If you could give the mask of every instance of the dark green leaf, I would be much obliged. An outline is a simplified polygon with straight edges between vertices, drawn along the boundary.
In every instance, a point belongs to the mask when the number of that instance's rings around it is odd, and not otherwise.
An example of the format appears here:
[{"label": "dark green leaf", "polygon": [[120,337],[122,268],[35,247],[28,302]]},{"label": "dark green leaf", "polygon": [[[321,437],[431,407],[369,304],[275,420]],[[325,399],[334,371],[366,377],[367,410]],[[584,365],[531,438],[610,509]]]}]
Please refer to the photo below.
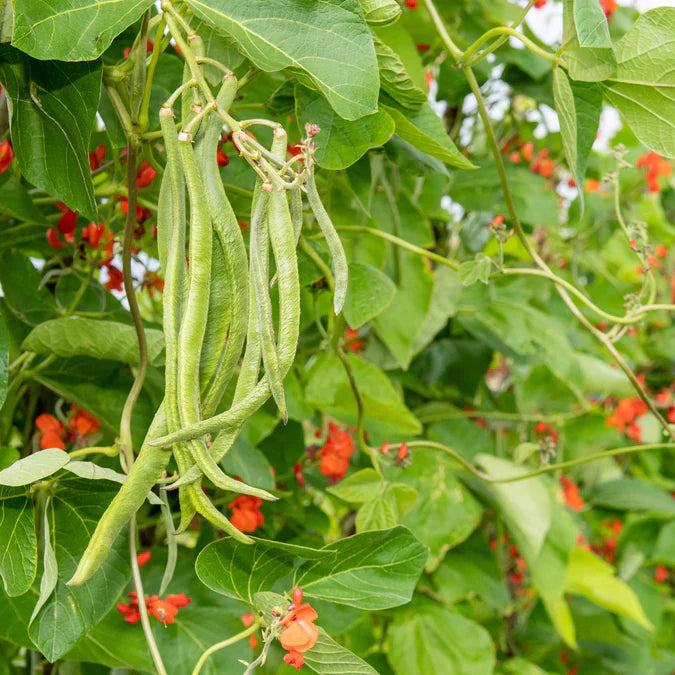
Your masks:
[{"label": "dark green leaf", "polygon": [[[0,212],[11,217],[27,222],[31,222],[43,224],[45,220],[44,214],[40,210],[33,202],[25,188],[11,171],[6,171],[0,175]],[[5,238],[3,232],[3,245]],[[44,226],[40,231],[44,231]]]},{"label": "dark green leaf", "polygon": [[322,131],[316,139],[316,147],[315,157],[318,164],[327,169],[344,169],[353,164],[370,149],[380,146],[387,142],[394,132],[394,122],[384,110],[350,121],[341,118],[321,94],[298,84],[295,89],[295,109],[299,128],[302,134],[307,123],[318,125]]},{"label": "dark green leaf", "polygon": [[348,324],[352,328],[357,329],[372,319],[387,307],[392,300],[396,292],[395,285],[387,275],[370,265],[358,263],[349,263],[349,279],[348,290],[343,311]]},{"label": "dark green leaf", "polygon": [[[65,202],[71,209],[79,211],[92,220],[98,220],[88,156],[89,142],[100,94],[102,66],[98,61],[67,63],[56,61],[37,61],[8,46],[0,45],[0,77],[12,103],[12,139],[16,155],[24,175],[32,184]],[[71,44],[79,42],[70,34],[62,36]]]},{"label": "dark green leaf", "polygon": [[622,511],[634,511],[639,510],[648,511],[666,517],[675,517],[675,502],[666,491],[636,478],[621,478],[597,485],[592,493],[591,498],[594,504]]},{"label": "dark green leaf", "polygon": [[321,675],[378,675],[377,671],[361,658],[339,644],[321,629],[316,643],[309,651],[304,654],[304,663],[315,672]]},{"label": "dark green leaf", "polygon": [[37,539],[34,528],[32,499],[25,488],[6,487],[0,486],[0,575],[3,579],[5,592],[11,597],[26,593],[34,581],[37,569]]},{"label": "dark green leaf", "polygon": [[406,70],[403,62],[398,54],[387,44],[375,35],[374,41],[380,73],[382,89],[398,103],[407,108],[418,109],[427,102],[427,95],[421,88],[417,86]]},{"label": "dark green leaf", "polygon": [[364,609],[383,609],[404,604],[410,600],[416,583],[422,571],[427,555],[426,549],[407,528],[399,526],[390,530],[365,532],[333,543],[328,546],[335,551],[329,556],[303,564],[295,574],[295,584],[300,586],[308,597],[313,597]]},{"label": "dark green leaf", "polygon": [[63,61],[85,61],[95,59],[109,47],[115,37],[136,21],[151,4],[153,0],[108,0],[104,2],[92,2],[88,0],[69,0],[52,5],[34,0],[14,0],[15,19],[13,29],[12,44],[37,59],[57,59]]}]

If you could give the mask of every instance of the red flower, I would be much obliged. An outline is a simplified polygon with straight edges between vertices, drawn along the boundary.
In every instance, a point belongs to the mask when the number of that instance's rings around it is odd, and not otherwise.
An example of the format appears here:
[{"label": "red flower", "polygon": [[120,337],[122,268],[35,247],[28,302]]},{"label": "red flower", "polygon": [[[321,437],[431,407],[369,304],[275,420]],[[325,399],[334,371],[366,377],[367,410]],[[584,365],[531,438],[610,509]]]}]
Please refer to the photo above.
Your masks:
[{"label": "red flower", "polygon": [[217,150],[216,156],[218,167],[226,167],[229,163],[229,158],[226,153],[221,150]]},{"label": "red flower", "polygon": [[243,532],[253,532],[264,523],[264,516],[259,509],[263,502],[261,498],[245,495],[240,495],[232,502],[227,506],[233,510],[230,519],[231,523],[238,529]]},{"label": "red flower", "polygon": [[294,462],[294,474],[297,482],[300,487],[303,488],[305,487],[306,483],[302,470],[302,464],[299,462]]},{"label": "red flower", "polygon": [[109,280],[103,285],[109,290],[123,291],[123,272],[116,267],[112,265],[108,265]]},{"label": "red flower", "polygon": [[53,228],[49,228],[46,232],[46,236],[48,244],[54,249],[58,250],[65,247],[65,243],[60,240],[57,232]]},{"label": "red flower", "polygon": [[406,463],[406,461],[409,457],[410,452],[407,443],[403,442],[400,446],[395,459],[395,463],[401,465]]},{"label": "red flower", "polygon": [[137,187],[141,188],[149,186],[154,180],[157,174],[157,172],[144,160],[143,160],[137,172]]},{"label": "red flower", "polygon": [[637,443],[642,443],[642,429],[640,425],[632,421],[628,426],[625,431],[626,435]]},{"label": "red flower", "polygon": [[335,482],[343,477],[349,466],[349,460],[355,448],[351,436],[348,431],[342,430],[335,424],[329,423],[329,436],[325,443],[317,454],[321,461],[319,471],[333,482]]},{"label": "red flower", "polygon": [[615,0],[600,0],[600,4],[607,19],[609,19],[613,13],[617,10],[618,6]]},{"label": "red flower", "polygon": [[40,445],[41,449],[52,448],[57,448],[65,450],[65,444],[59,434],[54,431],[46,431],[41,437],[40,441]]},{"label": "red flower", "polygon": [[8,169],[14,157],[14,153],[11,145],[8,139],[5,139],[0,145],[0,173],[2,173]]},{"label": "red flower", "polygon": [[534,146],[532,142],[526,142],[522,147],[522,155],[525,160],[529,161],[533,158]]},{"label": "red flower", "polygon": [[64,428],[64,424],[51,414],[44,413],[37,416],[35,420],[35,425],[42,433],[40,440],[40,445],[41,449],[52,448],[58,448],[64,450],[66,446],[62,438]]},{"label": "red flower", "polygon": [[[148,53],[153,51],[153,43],[152,41],[148,39],[146,43],[146,53]],[[124,58],[128,58],[130,56],[132,49],[130,46],[125,48],[123,52]],[[176,46],[176,51],[179,51],[177,47]]]},{"label": "red flower", "polygon": [[89,157],[90,169],[93,171],[99,168],[100,164],[105,158],[106,152],[106,148],[105,144],[100,144],[95,151],[89,151]]},{"label": "red flower", "polygon": [[417,9],[418,5],[418,4],[417,0],[404,0],[404,3],[406,7],[412,10]]},{"label": "red flower", "polygon": [[188,605],[192,602],[192,598],[190,598],[181,593],[182,594],[171,594],[166,597],[166,602],[170,603],[179,609]]},{"label": "red flower", "polygon": [[613,414],[604,421],[607,426],[614,426],[618,431],[627,433],[631,438],[638,434],[638,430],[633,428],[630,435],[627,429],[627,425],[631,425],[635,418],[643,416],[648,410],[647,405],[640,399],[635,397],[618,400],[617,407]]},{"label": "red flower", "polygon": [[[126,215],[128,212],[128,199],[125,197],[118,196],[114,197],[120,201],[120,206],[122,213]],[[140,222],[144,219],[144,215],[142,207],[137,203],[136,206],[136,220]]]},{"label": "red flower", "polygon": [[137,554],[137,563],[139,567],[143,566],[149,562],[151,558],[151,551],[144,551]]},{"label": "red flower", "polygon": [[645,176],[647,182],[649,186],[649,191],[653,193],[658,193],[662,191],[658,179],[659,176],[666,177],[672,173],[672,165],[656,152],[650,151],[645,154],[637,158],[636,165],[637,168],[647,168]]},{"label": "red flower", "polygon": [[57,208],[63,211],[63,215],[59,219],[56,226],[58,231],[62,234],[68,234],[73,232],[76,229],[78,212],[70,210],[66,205],[60,204],[56,204]]},{"label": "red flower", "polygon": [[[165,625],[174,623],[174,618],[177,614],[180,608],[192,603],[192,598],[187,598],[184,594],[168,595],[163,601],[154,595],[146,599],[146,612],[154,616]],[[141,620],[136,591],[128,593],[131,600],[128,604],[124,603],[118,603],[116,607],[119,612],[125,615],[124,619],[127,623],[134,624]]]},{"label": "red flower", "polygon": [[286,628],[280,634],[279,639],[282,647],[290,652],[297,652],[301,654],[312,648],[315,644],[319,635],[319,629],[313,622],[318,618],[318,614],[307,602],[298,606],[292,605],[293,609],[279,622]]},{"label": "red flower", "polygon": [[294,667],[299,671],[304,663],[304,659],[303,655],[299,652],[291,650],[283,657],[283,661],[287,664]]},{"label": "red flower", "polygon": [[534,430],[536,435],[540,436],[545,435],[549,436],[553,443],[557,443],[558,439],[558,434],[556,430],[549,424],[545,422],[538,422],[535,426]]},{"label": "red flower", "polygon": [[559,479],[562,486],[565,500],[568,506],[575,511],[580,511],[584,505],[584,500],[579,494],[579,487],[563,475]]},{"label": "red flower", "polygon": [[669,572],[667,568],[663,565],[658,565],[655,570],[654,577],[655,581],[659,583],[665,582],[669,576]]},{"label": "red flower", "polygon": [[541,8],[546,5],[547,0],[535,0],[534,5],[535,8]]},{"label": "red flower", "polygon": [[73,414],[69,422],[70,429],[74,430],[82,436],[97,432],[100,426],[99,420],[82,409],[72,405],[70,410]]},{"label": "red flower", "polygon": [[358,331],[355,329],[347,328],[344,335],[345,347],[348,351],[359,352],[363,351],[365,348],[365,344],[362,340],[358,340]]},{"label": "red flower", "polygon": [[147,600],[148,611],[160,621],[166,625],[174,623],[174,618],[178,612],[178,608],[174,605],[166,600],[161,600],[156,597],[158,596],[153,596]]}]

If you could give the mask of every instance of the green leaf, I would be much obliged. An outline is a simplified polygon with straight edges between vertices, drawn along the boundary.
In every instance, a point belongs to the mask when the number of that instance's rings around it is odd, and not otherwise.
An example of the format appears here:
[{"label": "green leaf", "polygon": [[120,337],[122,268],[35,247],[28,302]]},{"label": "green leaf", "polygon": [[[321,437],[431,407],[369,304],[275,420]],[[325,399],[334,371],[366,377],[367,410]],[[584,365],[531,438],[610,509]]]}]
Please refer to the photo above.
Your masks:
[{"label": "green leaf", "polygon": [[[346,357],[352,369],[363,402],[365,413],[366,427],[374,433],[387,436],[400,435],[417,435],[421,430],[421,426],[414,416],[405,405],[388,377],[372,364],[357,356],[351,354]],[[307,402],[316,408],[348,424],[355,424],[357,419],[357,409],[352,390],[343,365],[337,357],[329,354],[324,354],[318,358],[311,370],[306,384],[305,395]]]},{"label": "green leaf", "polygon": [[371,265],[358,263],[349,263],[349,280],[347,294],[343,311],[348,325],[354,329],[358,329],[383,311],[391,302],[396,292],[396,287],[388,276]]},{"label": "green leaf", "polygon": [[436,450],[416,448],[412,452],[412,464],[404,469],[393,469],[390,474],[393,479],[401,482],[415,489],[419,496],[414,506],[404,517],[403,521],[429,549],[432,565],[440,559],[446,551],[466,540],[478,525],[482,516],[482,509],[479,503],[455,476],[457,465],[449,458]]},{"label": "green leaf", "polygon": [[675,55],[675,43],[672,38],[675,24],[675,7],[660,7],[642,14],[628,31],[616,44],[617,71],[611,82],[604,85],[606,98],[618,108],[639,140],[650,148],[667,157],[675,157],[675,71],[672,66]]},{"label": "green leaf", "polygon": [[[559,118],[563,146],[568,166],[577,185],[582,187],[588,158],[597,133],[602,105],[602,91],[595,83],[571,83],[563,68],[554,68],[553,73],[553,90],[555,105]],[[583,190],[579,190],[579,196],[583,213]],[[589,0],[597,6],[604,19],[604,14],[595,0]]]},{"label": "green leaf", "polygon": [[380,490],[384,481],[379,473],[371,468],[366,468],[352,474],[335,485],[327,487],[328,492],[347,502],[359,504],[370,500],[374,492]]},{"label": "green leaf", "polygon": [[70,461],[69,454],[57,448],[48,448],[19,460],[0,472],[0,485],[16,487],[30,484],[53,474]]},{"label": "green leaf", "polygon": [[[230,538],[225,538],[207,545],[198,556],[195,567],[198,576],[205,585],[216,592],[229,597],[252,603],[254,594],[275,589],[279,583],[289,579],[298,560],[308,560],[316,558],[329,558],[332,554],[330,548],[320,550],[265,540],[258,540],[252,545],[242,544]],[[290,587],[287,583],[278,590],[285,590]]]},{"label": "green leaf", "polygon": [[[0,78],[12,103],[12,142],[23,174],[30,183],[65,202],[71,209],[79,211],[92,220],[98,220],[88,156],[89,140],[94,124],[101,86],[102,64],[98,61],[67,63],[56,61],[37,61],[6,45],[0,45]],[[71,33],[63,36],[71,44],[75,42]]]},{"label": "green leaf", "polygon": [[[22,348],[42,354],[54,354],[60,357],[85,356],[105,360],[118,361],[132,365],[138,365],[139,354],[136,333],[133,326],[117,322],[76,317],[46,321],[36,326],[24,341]],[[149,361],[157,366],[164,348],[163,331],[145,328]]]},{"label": "green leaf", "polygon": [[[526,560],[532,563],[536,560],[542,547],[551,523],[551,511],[549,495],[539,477],[535,477],[511,483],[492,483],[491,488],[495,494],[506,522]],[[515,466],[506,460],[485,454],[480,454],[474,459],[483,466],[489,475],[495,478],[506,478],[526,474],[527,470]]]},{"label": "green leaf", "polygon": [[48,517],[49,498],[44,503],[41,528],[43,555],[43,571],[40,583],[40,593],[28,624],[29,629],[40,610],[48,600],[55,588],[58,580],[58,566],[52,545],[51,538],[50,522]]},{"label": "green leaf", "polygon": [[19,596],[27,592],[33,583],[37,570],[37,539],[34,528],[32,499],[25,489],[0,486],[0,576],[3,580],[5,591],[9,597]]},{"label": "green leaf", "polygon": [[87,583],[75,588],[69,588],[64,583],[72,577],[80,558],[106,508],[119,489],[117,484],[103,481],[95,483],[78,478],[60,478],[58,488],[49,505],[47,518],[54,525],[51,531],[52,543],[58,568],[58,581],[52,594],[38,613],[29,630],[31,639],[48,660],[55,661],[68,651],[86,631],[103,617],[111,609],[130,577],[126,536],[119,537],[102,567]]},{"label": "green leaf", "polygon": [[570,593],[582,595],[593,602],[617,614],[631,619],[649,630],[653,628],[633,590],[624,582],[615,576],[615,569],[592,552],[577,546],[571,553],[565,581],[565,590]]},{"label": "green leaf", "polygon": [[188,0],[188,6],[199,17],[210,23],[220,32],[235,39],[244,53],[257,67],[269,72],[290,68],[308,78],[324,95],[339,116],[347,120],[354,120],[377,112],[377,97],[379,86],[377,63],[370,30],[361,15],[355,0],[343,0],[339,2],[308,3],[301,0]]},{"label": "green leaf", "polygon": [[[44,214],[40,210],[33,202],[26,189],[17,178],[12,171],[6,171],[0,175],[0,213],[10,216],[26,222],[31,222],[43,224],[45,220]],[[44,228],[41,228],[41,232],[44,232]],[[3,235],[3,245],[5,244]]]},{"label": "green leaf", "polygon": [[379,26],[390,24],[398,20],[401,15],[401,8],[399,4],[396,0],[359,0],[360,7],[367,22],[371,25]]},{"label": "green leaf", "polygon": [[582,47],[611,48],[612,44],[607,19],[600,4],[597,0],[574,0],[574,21],[579,42]]},{"label": "green leaf", "polygon": [[56,316],[56,305],[53,297],[46,288],[41,287],[41,276],[28,257],[22,253],[8,250],[0,253],[0,282],[2,286],[5,300],[12,312],[20,319],[26,323],[34,325]]},{"label": "green leaf", "polygon": [[[569,76],[574,80],[583,81],[599,81],[612,77],[616,71],[616,57],[612,48],[588,47],[581,46],[575,25],[575,6],[579,0],[563,0],[563,41],[565,45],[563,55],[568,67]],[[594,0],[584,0],[590,4]]]},{"label": "green leaf", "polygon": [[304,654],[304,664],[320,675],[378,675],[377,671],[362,659],[333,640],[324,630],[320,628],[320,634],[314,646]]},{"label": "green leaf", "polygon": [[430,673],[460,675],[492,675],[495,662],[494,648],[488,632],[480,625],[447,608],[421,603],[397,614],[387,633],[388,654],[390,663],[396,675],[409,675],[413,673]]},{"label": "green leaf", "polygon": [[675,502],[667,491],[636,478],[621,478],[596,485],[591,495],[592,502],[597,505],[623,511],[647,511],[664,517],[671,518],[675,516]]},{"label": "green leaf", "polygon": [[340,117],[321,94],[299,84],[295,87],[295,104],[296,116],[301,133],[304,133],[306,123],[317,124],[323,132],[317,137],[315,157],[318,164],[324,168],[333,170],[344,169],[352,165],[370,149],[380,146],[387,142],[394,132],[395,125],[390,116],[383,110],[349,121]]},{"label": "green leaf", "polygon": [[516,466],[524,462],[536,452],[541,449],[538,443],[524,442],[515,447],[513,454],[513,462]]},{"label": "green leaf", "polygon": [[4,318],[0,314],[0,409],[2,409],[6,396],[9,373],[9,332]]},{"label": "green leaf", "polygon": [[440,160],[449,165],[464,169],[471,169],[476,168],[457,148],[448,135],[443,123],[428,103],[415,112],[398,106],[393,100],[388,104],[381,104],[383,109],[387,111],[393,118],[396,125],[396,134],[416,148]]},{"label": "green leaf", "polygon": [[358,509],[355,520],[356,533],[361,533],[373,530],[379,530],[391,528],[399,524],[399,517],[397,505],[394,495],[389,486],[383,483],[380,493],[373,494],[371,499],[367,501]]},{"label": "green leaf", "polygon": [[104,2],[92,2],[88,0],[67,0],[52,4],[28,0],[13,0],[15,15],[12,39],[12,45],[38,59],[56,59],[62,61],[88,61],[99,57],[123,30],[138,20],[145,10],[152,5],[152,0],[108,0]]},{"label": "green leaf", "polygon": [[652,561],[675,567],[675,520],[663,526],[660,531],[652,554],[650,558]]},{"label": "green leaf", "polygon": [[413,80],[406,70],[401,57],[387,44],[375,34],[374,43],[380,72],[381,88],[399,104],[407,108],[418,109],[427,102],[427,95]]},{"label": "green leaf", "polygon": [[490,258],[482,253],[477,253],[474,261],[466,261],[461,264],[458,271],[459,278],[464,286],[469,286],[479,281],[487,285],[492,268],[492,262]]},{"label": "green leaf", "polygon": [[364,532],[328,545],[335,551],[331,555],[318,560],[306,562],[296,572],[294,585],[299,585],[307,596],[369,610],[384,609],[399,606],[409,601],[423,568],[427,555],[426,547],[406,528],[399,526],[389,530]]}]

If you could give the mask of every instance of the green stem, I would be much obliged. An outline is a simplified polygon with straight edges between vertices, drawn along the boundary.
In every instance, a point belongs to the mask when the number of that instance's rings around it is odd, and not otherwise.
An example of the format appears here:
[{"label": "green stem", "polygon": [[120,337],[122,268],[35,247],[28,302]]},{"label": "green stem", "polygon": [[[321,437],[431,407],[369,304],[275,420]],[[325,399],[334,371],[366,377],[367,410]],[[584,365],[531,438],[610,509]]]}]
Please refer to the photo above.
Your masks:
[{"label": "green stem", "polygon": [[165,23],[162,15],[158,23],[150,62],[147,68],[146,82],[141,103],[138,119],[138,130],[141,135],[147,130],[149,119],[149,109],[152,87],[152,83],[159,58],[162,52],[161,41],[163,35]]},{"label": "green stem", "polygon": [[436,29],[448,50],[455,60],[459,62],[463,55],[463,53],[454,42],[446,30],[444,23],[437,10],[432,0],[424,0],[425,5],[436,28]]},{"label": "green stem", "polygon": [[494,37],[501,35],[508,37],[513,37],[519,40],[529,49],[536,54],[566,68],[566,64],[557,56],[541,48],[520,32],[510,27],[496,27],[489,30],[480,37],[470,46],[466,50],[463,55],[458,61],[459,65],[464,66],[469,66],[476,62],[479,58],[471,60],[482,44],[490,40]]},{"label": "green stem", "polygon": [[191,675],[198,675],[209,656],[218,651],[244,639],[254,633],[260,626],[260,622],[254,622],[253,624],[244,630],[230,638],[213,645],[203,652],[193,670]]}]

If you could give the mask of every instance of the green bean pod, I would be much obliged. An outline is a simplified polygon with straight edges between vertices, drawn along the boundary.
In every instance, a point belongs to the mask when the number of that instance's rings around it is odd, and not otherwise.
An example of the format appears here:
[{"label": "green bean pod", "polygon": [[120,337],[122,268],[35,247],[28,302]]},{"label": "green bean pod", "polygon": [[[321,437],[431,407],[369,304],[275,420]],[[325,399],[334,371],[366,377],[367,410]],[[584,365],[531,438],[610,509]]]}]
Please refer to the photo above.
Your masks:
[{"label": "green bean pod", "polygon": [[301,234],[303,223],[302,190],[298,187],[291,190],[291,203],[290,212],[293,225],[295,246],[297,247]]},{"label": "green bean pod", "polygon": [[342,310],[346,297],[348,281],[348,264],[340,238],[319,196],[315,181],[313,167],[308,167],[306,179],[306,187],[308,199],[311,208],[327,243],[330,253],[335,286],[334,291],[334,309],[336,316]]},{"label": "green bean pod", "polygon": [[124,482],[99,521],[72,577],[67,583],[68,586],[78,586],[86,582],[96,573],[107,558],[113,544],[122,530],[144,502],[149,491],[165,469],[172,454],[149,444],[150,440],[164,434],[167,428],[164,407],[160,406],[151,424],[142,447],[129,473]]}]

